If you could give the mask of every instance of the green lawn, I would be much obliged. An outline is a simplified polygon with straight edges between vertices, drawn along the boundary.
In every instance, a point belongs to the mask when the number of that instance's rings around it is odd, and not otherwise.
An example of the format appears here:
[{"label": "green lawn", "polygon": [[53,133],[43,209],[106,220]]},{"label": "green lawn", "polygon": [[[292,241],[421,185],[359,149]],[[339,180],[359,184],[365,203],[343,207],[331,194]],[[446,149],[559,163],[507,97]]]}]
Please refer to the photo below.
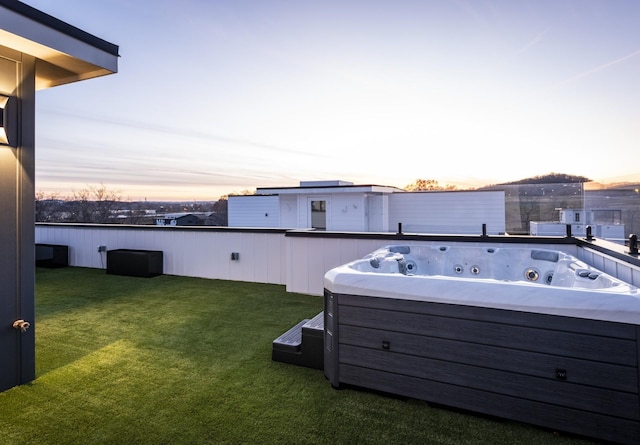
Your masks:
[{"label": "green lawn", "polygon": [[37,380],[0,394],[0,444],[9,444],[306,444],[576,444],[589,442],[525,425],[436,407],[420,401],[394,398],[355,389],[334,390],[320,371],[271,361],[271,341],[303,318],[311,318],[322,309],[322,298],[286,293],[282,286],[167,276],[148,279],[108,275],[103,270],[75,268],[37,269],[36,286]]}]

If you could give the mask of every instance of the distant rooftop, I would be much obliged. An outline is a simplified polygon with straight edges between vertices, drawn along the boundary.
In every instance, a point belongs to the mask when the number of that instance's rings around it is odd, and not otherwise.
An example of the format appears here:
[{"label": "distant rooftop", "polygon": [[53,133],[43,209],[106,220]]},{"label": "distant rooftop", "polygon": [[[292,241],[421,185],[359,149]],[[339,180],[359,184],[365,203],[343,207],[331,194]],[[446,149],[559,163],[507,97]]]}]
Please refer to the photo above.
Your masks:
[{"label": "distant rooftop", "polygon": [[256,189],[256,195],[314,193],[331,192],[349,192],[356,193],[360,192],[371,193],[389,193],[404,192],[404,190],[392,186],[374,185],[356,185],[352,182],[339,180],[327,180],[325,181],[300,181],[299,187],[265,187]]},{"label": "distant rooftop", "polygon": [[339,186],[350,186],[355,184],[349,181],[335,180],[326,180],[324,181],[300,181],[300,187],[318,187]]}]

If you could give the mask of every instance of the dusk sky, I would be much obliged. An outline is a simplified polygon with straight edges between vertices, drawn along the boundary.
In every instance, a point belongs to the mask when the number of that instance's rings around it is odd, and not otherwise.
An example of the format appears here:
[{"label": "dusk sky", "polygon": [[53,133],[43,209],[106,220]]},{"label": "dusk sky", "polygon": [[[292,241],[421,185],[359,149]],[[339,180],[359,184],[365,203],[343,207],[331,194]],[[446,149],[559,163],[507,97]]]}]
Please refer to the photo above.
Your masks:
[{"label": "dusk sky", "polygon": [[118,74],[37,92],[36,189],[45,194],[69,195],[75,190],[103,184],[127,200],[216,200],[220,195],[258,187],[295,186],[302,180],[336,180],[403,187],[419,178],[466,187],[510,181],[556,172],[585,176],[603,182],[640,179],[640,2],[636,0],[428,1],[178,0],[22,0],[30,5],[121,47]]}]

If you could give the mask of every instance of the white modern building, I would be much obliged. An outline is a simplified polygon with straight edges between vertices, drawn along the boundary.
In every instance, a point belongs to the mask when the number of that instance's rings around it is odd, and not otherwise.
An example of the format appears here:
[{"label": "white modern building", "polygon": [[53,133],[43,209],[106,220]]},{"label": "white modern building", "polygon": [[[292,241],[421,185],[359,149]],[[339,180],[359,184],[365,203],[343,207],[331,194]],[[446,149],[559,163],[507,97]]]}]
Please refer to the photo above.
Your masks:
[{"label": "white modern building", "polygon": [[566,234],[567,226],[570,226],[572,235],[583,237],[587,236],[587,227],[591,227],[591,235],[597,238],[604,239],[621,244],[625,243],[625,225],[621,223],[622,217],[622,210],[595,210],[573,209],[568,208],[566,209],[559,209],[559,221],[534,221],[530,222],[530,234],[534,236],[561,236]]},{"label": "white modern building", "polygon": [[228,196],[228,227],[252,227],[320,230],[350,232],[384,232],[480,234],[485,226],[487,234],[505,234],[505,197],[503,191],[442,191],[408,192],[395,187],[376,185],[357,185],[344,181],[302,181],[298,187],[258,188],[255,195]]}]

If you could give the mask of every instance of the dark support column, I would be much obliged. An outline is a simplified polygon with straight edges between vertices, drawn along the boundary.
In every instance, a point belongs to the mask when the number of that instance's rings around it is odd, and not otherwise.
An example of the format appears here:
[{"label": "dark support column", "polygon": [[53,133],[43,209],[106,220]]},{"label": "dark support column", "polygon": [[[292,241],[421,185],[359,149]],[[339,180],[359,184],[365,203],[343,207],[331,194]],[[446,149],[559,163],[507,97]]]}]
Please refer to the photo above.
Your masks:
[{"label": "dark support column", "polygon": [[14,146],[0,146],[0,201],[3,207],[0,215],[0,279],[0,391],[31,381],[35,378],[35,342],[34,327],[35,305],[34,301],[35,283],[34,205],[35,145],[35,58],[20,53],[0,51],[0,93],[14,99],[18,106],[6,117],[13,121],[17,131]]},{"label": "dark support column", "polygon": [[34,57],[23,54],[22,70],[19,89],[21,97],[20,118],[20,147],[18,151],[18,161],[20,168],[18,175],[18,194],[17,198],[19,215],[19,246],[20,254],[19,273],[18,318],[29,322],[32,326],[24,332],[19,332],[20,342],[20,383],[24,384],[35,379],[35,66],[36,62]]}]

